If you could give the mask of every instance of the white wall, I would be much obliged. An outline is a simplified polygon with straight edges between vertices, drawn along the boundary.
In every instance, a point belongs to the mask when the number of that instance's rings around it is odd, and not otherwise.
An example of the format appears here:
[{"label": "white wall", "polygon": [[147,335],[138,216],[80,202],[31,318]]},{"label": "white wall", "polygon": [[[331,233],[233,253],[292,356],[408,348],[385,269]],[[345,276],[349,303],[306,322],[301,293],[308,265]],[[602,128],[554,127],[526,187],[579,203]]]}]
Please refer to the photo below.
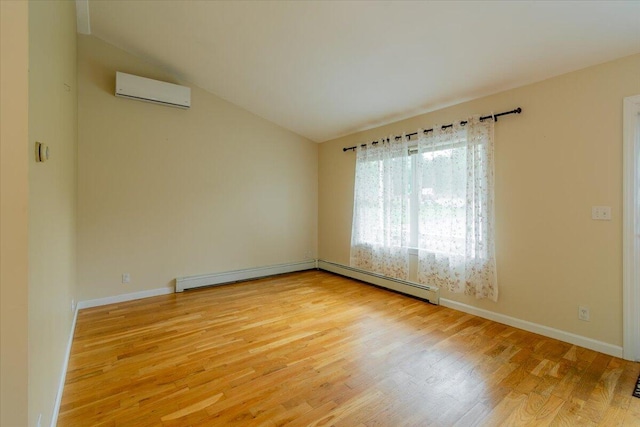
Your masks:
[{"label": "white wall", "polygon": [[[287,263],[317,256],[317,144],[275,125],[192,85],[192,109],[183,110],[114,97],[115,72],[120,71],[180,84],[165,71],[94,37],[78,36],[78,77],[79,81],[78,262],[79,299],[85,300],[172,286],[176,277]],[[121,285],[121,273],[131,274],[131,284]]]}]

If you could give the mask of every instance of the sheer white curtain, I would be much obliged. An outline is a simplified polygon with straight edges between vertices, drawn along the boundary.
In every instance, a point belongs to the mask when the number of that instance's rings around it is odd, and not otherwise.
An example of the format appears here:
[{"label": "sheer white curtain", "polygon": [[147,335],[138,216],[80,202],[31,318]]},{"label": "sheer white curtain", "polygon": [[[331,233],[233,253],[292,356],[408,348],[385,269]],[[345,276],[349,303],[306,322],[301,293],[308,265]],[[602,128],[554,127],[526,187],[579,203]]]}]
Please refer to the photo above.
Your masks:
[{"label": "sheer white curtain", "polygon": [[408,276],[409,262],[408,252],[409,234],[409,220],[410,160],[408,153],[408,140],[404,136],[397,142],[392,136],[389,141],[357,148],[356,171],[354,194],[354,209],[351,244],[351,266],[375,272],[387,276],[406,280]]},{"label": "sheer white curtain", "polygon": [[496,300],[498,295],[494,247],[494,196],[493,119],[481,121],[473,116],[464,126],[458,123],[445,129],[434,125],[434,131],[426,135],[419,131],[417,166],[418,230],[418,282],[443,287],[454,292],[461,292],[481,298]]}]

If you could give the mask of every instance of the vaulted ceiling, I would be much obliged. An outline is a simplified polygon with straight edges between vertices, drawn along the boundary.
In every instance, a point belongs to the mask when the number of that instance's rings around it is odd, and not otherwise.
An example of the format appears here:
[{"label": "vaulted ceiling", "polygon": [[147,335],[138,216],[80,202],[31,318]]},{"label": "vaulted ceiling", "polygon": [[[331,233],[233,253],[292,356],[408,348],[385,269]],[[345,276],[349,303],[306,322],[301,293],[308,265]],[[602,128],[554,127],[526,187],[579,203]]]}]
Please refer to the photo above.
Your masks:
[{"label": "vaulted ceiling", "polygon": [[523,1],[501,2],[477,1],[407,2],[399,1],[117,1],[88,0],[91,34],[159,65],[177,76],[264,118],[315,141],[320,142],[468,100],[523,85],[582,68],[640,52],[640,1]]}]

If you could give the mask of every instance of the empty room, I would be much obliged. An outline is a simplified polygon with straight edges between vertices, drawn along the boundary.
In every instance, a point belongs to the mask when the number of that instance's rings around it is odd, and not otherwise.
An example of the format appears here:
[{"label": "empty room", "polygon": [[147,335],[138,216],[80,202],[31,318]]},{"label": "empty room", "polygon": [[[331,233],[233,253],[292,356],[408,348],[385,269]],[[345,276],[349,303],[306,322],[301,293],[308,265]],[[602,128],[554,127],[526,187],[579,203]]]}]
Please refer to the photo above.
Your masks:
[{"label": "empty room", "polygon": [[440,426],[561,425],[640,426],[640,1],[211,1],[1,0],[0,313],[0,426]]}]

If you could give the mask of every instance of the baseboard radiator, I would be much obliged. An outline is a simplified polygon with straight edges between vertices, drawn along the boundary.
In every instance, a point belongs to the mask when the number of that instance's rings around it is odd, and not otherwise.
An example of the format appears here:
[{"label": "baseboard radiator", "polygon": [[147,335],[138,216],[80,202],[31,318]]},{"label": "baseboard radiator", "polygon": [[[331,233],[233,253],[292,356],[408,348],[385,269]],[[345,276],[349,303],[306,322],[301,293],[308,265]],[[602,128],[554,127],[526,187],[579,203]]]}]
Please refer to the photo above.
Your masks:
[{"label": "baseboard radiator", "polygon": [[388,277],[356,268],[318,259],[318,268],[327,271],[385,288],[427,300],[431,303],[437,305],[439,304],[439,288],[428,286],[408,281]]},{"label": "baseboard radiator", "polygon": [[182,292],[188,289],[221,285],[282,274],[313,269],[319,269],[334,273],[385,288],[427,300],[433,304],[439,305],[439,289],[417,283],[396,279],[359,269],[323,260],[305,260],[305,261],[262,267],[209,274],[180,277],[176,278],[175,292]]},{"label": "baseboard radiator", "polygon": [[304,261],[277,265],[217,273],[182,277],[176,278],[175,292],[182,292],[187,289],[210,286],[220,285],[281,274],[307,270],[318,268],[316,260],[306,260]]}]

